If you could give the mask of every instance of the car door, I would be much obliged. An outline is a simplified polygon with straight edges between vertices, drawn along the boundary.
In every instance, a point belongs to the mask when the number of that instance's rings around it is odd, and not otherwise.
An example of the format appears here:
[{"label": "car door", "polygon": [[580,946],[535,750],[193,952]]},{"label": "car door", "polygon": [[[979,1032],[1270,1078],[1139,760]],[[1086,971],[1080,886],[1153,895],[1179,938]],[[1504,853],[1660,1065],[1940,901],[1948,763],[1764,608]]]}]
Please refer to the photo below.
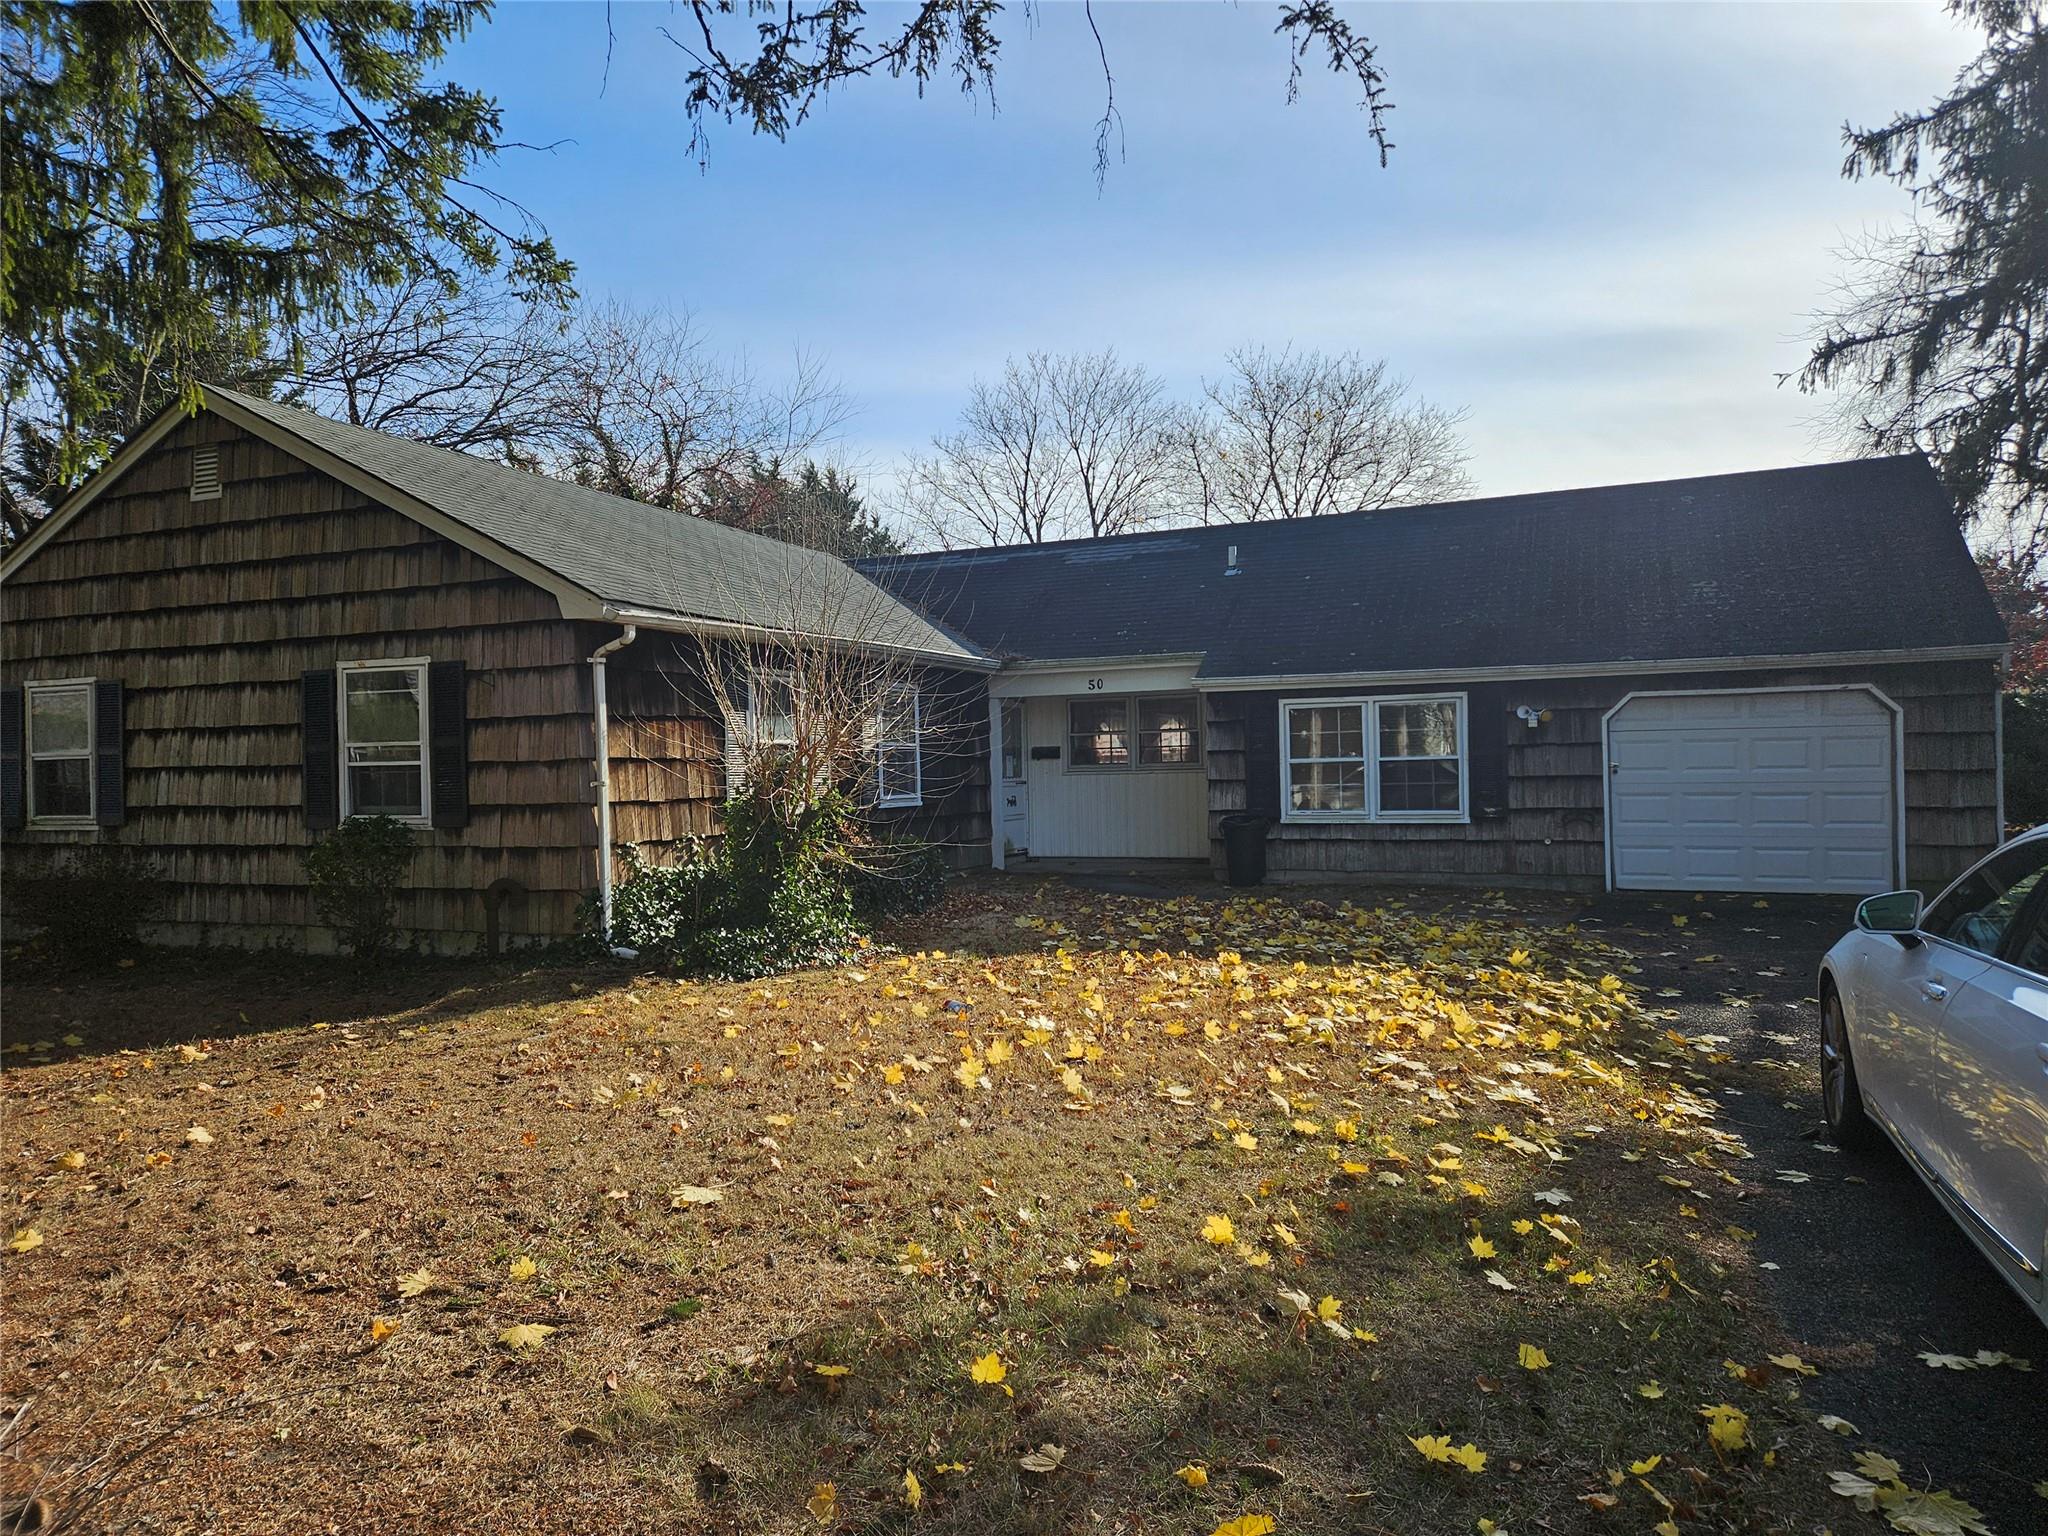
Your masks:
[{"label": "car door", "polygon": [[2008,932],[2048,870],[2048,839],[2030,839],[2011,845],[1983,861],[1941,895],[1923,917],[1916,944],[1874,939],[1865,945],[1857,979],[1856,1041],[1859,1075],[1867,1097],[1923,1166],[1950,1185],[1966,1175],[1970,1142],[1962,1112],[1982,1093],[1980,1065],[1954,1048],[1944,1030],[1944,1018],[1955,996],[1993,965]]},{"label": "car door", "polygon": [[1950,1152],[1946,1181],[2039,1294],[2048,1243],[2048,881],[2041,882],[2003,938],[1998,956],[1951,993],[1940,1030],[1950,1087],[1941,1104],[1942,1123],[1936,1140]]}]

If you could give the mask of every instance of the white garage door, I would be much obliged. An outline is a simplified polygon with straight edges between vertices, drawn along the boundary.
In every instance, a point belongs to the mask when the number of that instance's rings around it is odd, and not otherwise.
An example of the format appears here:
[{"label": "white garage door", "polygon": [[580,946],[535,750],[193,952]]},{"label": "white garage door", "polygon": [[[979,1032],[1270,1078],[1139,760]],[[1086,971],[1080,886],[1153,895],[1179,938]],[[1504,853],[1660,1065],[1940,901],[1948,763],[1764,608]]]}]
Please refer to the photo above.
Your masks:
[{"label": "white garage door", "polygon": [[1892,713],[1865,689],[1639,696],[1620,707],[1608,720],[1609,780],[1608,801],[1614,884],[1625,889],[1875,893],[1897,886]]}]

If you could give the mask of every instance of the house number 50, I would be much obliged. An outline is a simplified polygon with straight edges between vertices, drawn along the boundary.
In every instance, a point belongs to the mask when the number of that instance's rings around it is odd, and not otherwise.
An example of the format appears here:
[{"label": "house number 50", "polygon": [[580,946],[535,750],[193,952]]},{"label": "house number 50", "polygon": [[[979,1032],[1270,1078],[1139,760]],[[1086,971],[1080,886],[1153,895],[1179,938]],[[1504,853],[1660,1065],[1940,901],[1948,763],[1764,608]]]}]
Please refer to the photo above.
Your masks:
[{"label": "house number 50", "polygon": [[1100,691],[1104,689],[1105,685],[1105,679],[1101,677],[1093,677],[1088,679],[1087,686],[1089,691]]}]

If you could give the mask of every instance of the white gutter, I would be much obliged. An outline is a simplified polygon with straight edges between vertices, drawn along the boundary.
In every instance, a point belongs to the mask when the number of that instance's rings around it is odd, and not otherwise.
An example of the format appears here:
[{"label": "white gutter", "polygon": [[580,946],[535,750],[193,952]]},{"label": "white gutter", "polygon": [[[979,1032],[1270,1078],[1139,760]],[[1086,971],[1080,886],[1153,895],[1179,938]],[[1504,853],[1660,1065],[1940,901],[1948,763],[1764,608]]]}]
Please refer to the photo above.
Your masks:
[{"label": "white gutter", "polygon": [[610,944],[613,917],[612,816],[607,695],[607,656],[632,644],[637,639],[638,627],[628,622],[616,638],[600,646],[589,659],[592,670],[594,705],[596,789],[599,821],[599,887],[601,939],[618,958],[637,959],[637,951]]},{"label": "white gutter", "polygon": [[[606,603],[601,611],[606,620],[663,632],[697,634],[751,641],[775,641],[789,639],[798,632],[776,627],[655,612]],[[1003,666],[996,658],[936,651],[927,648],[875,641],[845,641],[848,648],[890,656],[897,656],[965,670],[996,672]]]}]

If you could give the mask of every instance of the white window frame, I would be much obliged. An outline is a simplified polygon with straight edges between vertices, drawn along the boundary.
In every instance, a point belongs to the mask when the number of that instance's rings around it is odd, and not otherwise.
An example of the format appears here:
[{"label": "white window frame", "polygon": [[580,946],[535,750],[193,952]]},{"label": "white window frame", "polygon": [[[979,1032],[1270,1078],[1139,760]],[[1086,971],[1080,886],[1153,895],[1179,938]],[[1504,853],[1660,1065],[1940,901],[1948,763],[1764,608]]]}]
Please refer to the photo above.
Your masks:
[{"label": "white window frame", "polygon": [[[28,825],[57,829],[89,828],[97,825],[97,726],[95,702],[95,677],[83,677],[25,682],[23,705],[23,761]],[[39,752],[34,743],[34,701],[37,694],[82,692],[85,700],[86,744],[83,752],[68,749]],[[35,802],[35,761],[81,759],[85,760],[89,808],[81,815],[39,815]]]},{"label": "white window frame", "polygon": [[[789,671],[764,672],[757,680],[750,680],[745,718],[747,741],[749,748],[765,746],[794,748],[797,744],[797,724],[799,713],[796,675]],[[789,702],[790,733],[787,738],[767,739],[762,734],[763,715],[760,696],[769,686],[779,686],[786,690]]]},{"label": "white window frame", "polygon": [[[1280,802],[1282,823],[1464,824],[1470,821],[1469,705],[1464,692],[1282,698],[1278,704]],[[1379,732],[1378,711],[1382,706],[1451,703],[1457,708],[1457,735],[1458,805],[1455,811],[1386,811],[1381,808]],[[1296,761],[1290,751],[1289,713],[1296,708],[1359,708],[1361,716],[1365,779],[1363,809],[1356,811],[1303,811],[1292,808],[1291,767]],[[1449,761],[1440,757],[1420,761]]]},{"label": "white window frame", "polygon": [[346,821],[360,814],[353,809],[349,752],[347,675],[353,672],[385,670],[416,670],[420,705],[419,769],[421,790],[419,815],[392,818],[405,826],[430,827],[432,811],[430,657],[409,657],[386,659],[343,661],[336,668],[337,745],[340,817]]},{"label": "white window frame", "polygon": [[[905,683],[886,690],[885,695],[909,694],[911,731],[909,738],[887,736],[890,698],[886,696],[877,708],[875,753],[877,805],[882,808],[918,807],[922,805],[922,735],[921,690],[914,684]],[[912,783],[909,790],[893,794],[883,793],[883,765],[890,750],[900,751],[907,747],[912,755]]]},{"label": "white window frame", "polygon": [[[1103,773],[1154,772],[1174,773],[1203,770],[1207,743],[1205,714],[1200,694],[1192,690],[1155,690],[1138,694],[1094,693],[1063,697],[1062,769],[1066,772],[1086,775]],[[1115,702],[1125,706],[1127,759],[1123,764],[1078,763],[1073,760],[1073,706],[1104,702]],[[1142,706],[1164,700],[1186,701],[1192,705],[1197,749],[1190,760],[1182,763],[1147,763],[1142,761]]]}]

